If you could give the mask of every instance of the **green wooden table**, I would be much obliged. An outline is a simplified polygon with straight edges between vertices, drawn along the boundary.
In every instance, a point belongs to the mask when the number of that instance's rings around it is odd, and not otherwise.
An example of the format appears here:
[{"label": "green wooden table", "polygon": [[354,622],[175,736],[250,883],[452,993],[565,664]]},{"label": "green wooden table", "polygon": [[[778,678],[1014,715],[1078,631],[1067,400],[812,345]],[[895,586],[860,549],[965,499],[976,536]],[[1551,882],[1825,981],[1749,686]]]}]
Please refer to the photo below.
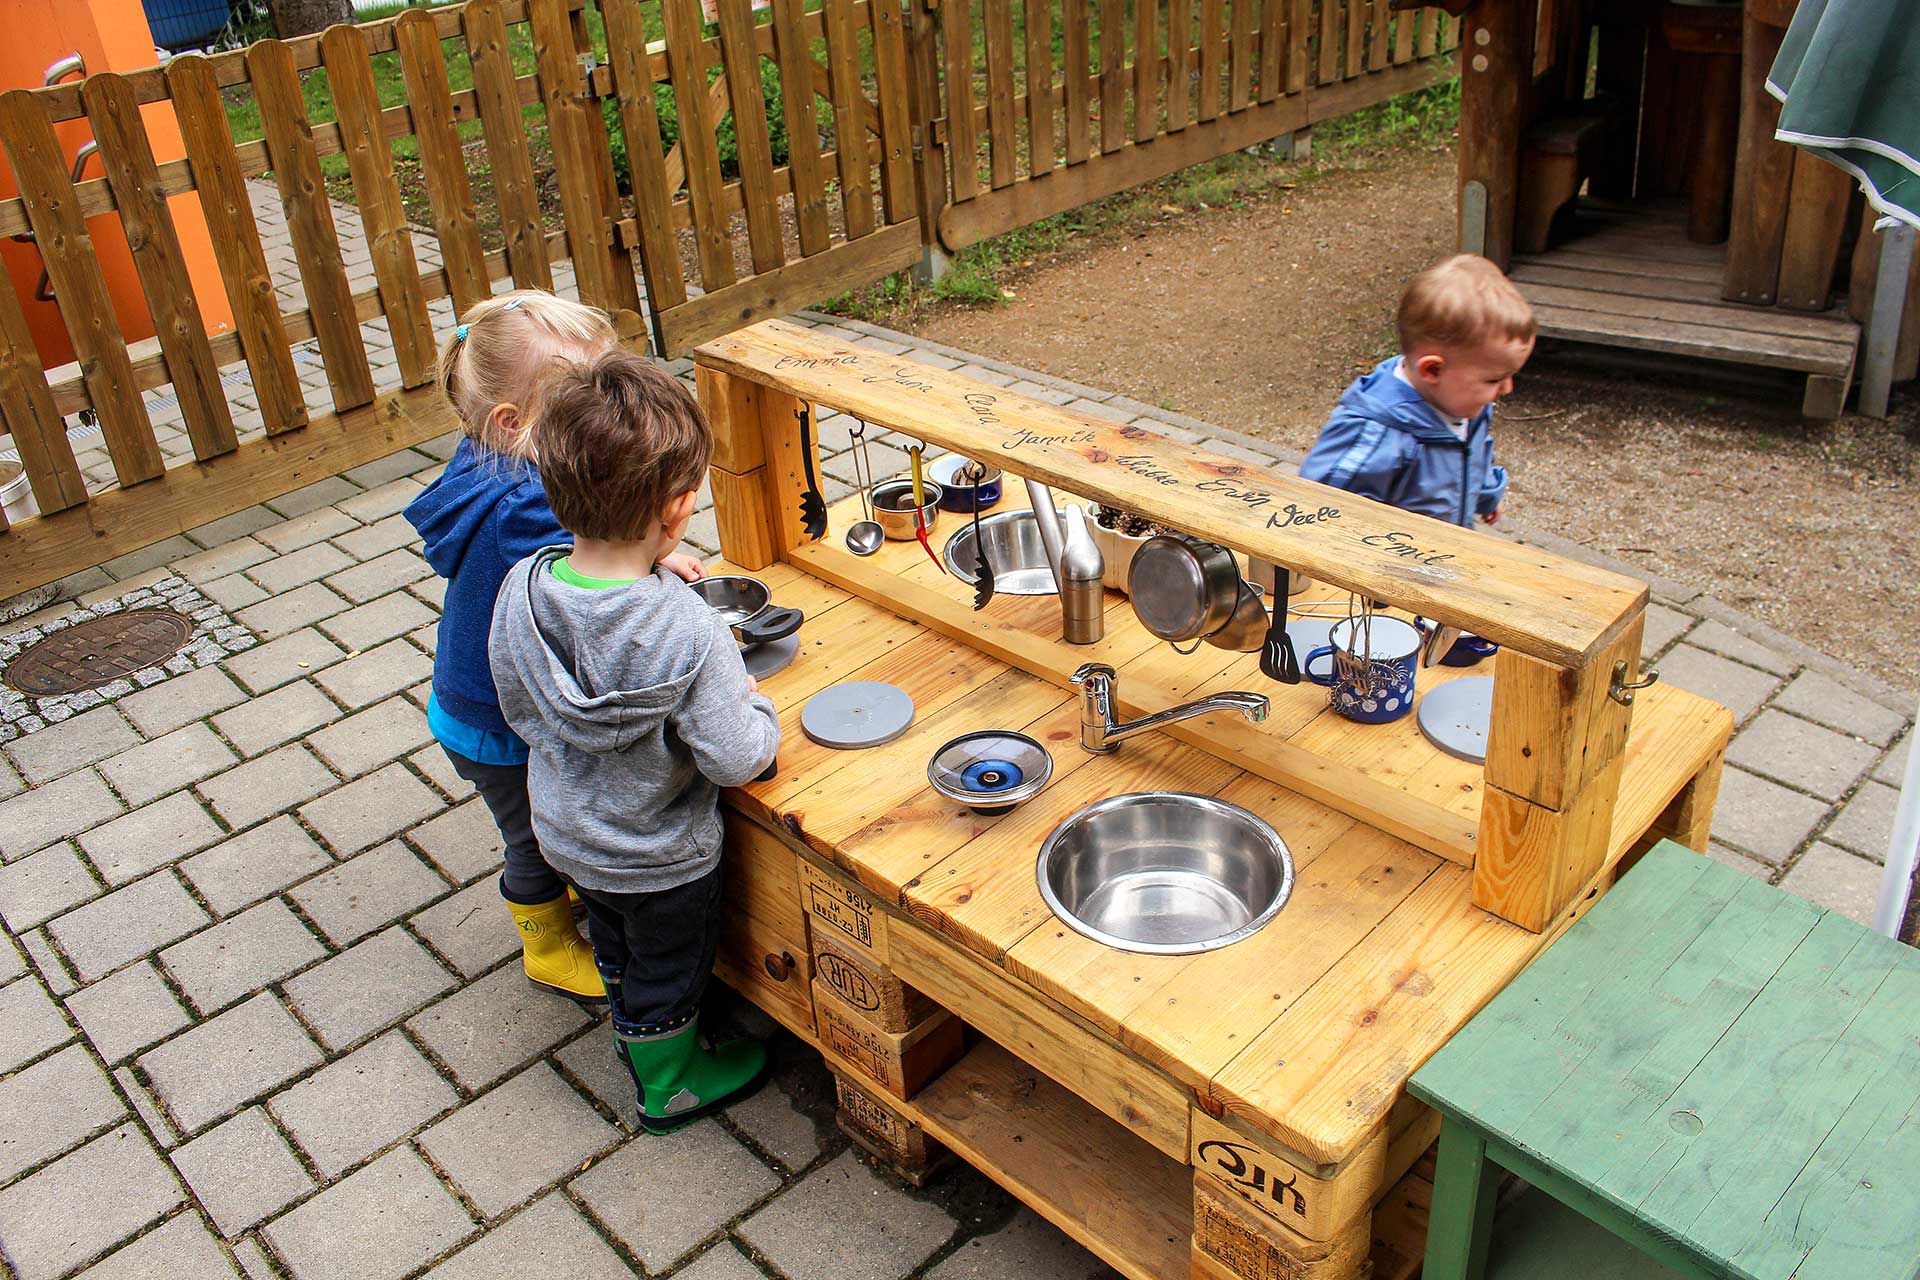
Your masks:
[{"label": "green wooden table", "polygon": [[1663,842],[1418,1072],[1408,1087],[1443,1116],[1424,1280],[1598,1273],[1582,1258],[1599,1232],[1567,1232],[1563,1250],[1519,1249],[1489,1259],[1495,1189],[1505,1168],[1650,1260],[1651,1273],[1775,1280],[1912,1280],[1920,1269],[1920,953],[1669,842]]}]

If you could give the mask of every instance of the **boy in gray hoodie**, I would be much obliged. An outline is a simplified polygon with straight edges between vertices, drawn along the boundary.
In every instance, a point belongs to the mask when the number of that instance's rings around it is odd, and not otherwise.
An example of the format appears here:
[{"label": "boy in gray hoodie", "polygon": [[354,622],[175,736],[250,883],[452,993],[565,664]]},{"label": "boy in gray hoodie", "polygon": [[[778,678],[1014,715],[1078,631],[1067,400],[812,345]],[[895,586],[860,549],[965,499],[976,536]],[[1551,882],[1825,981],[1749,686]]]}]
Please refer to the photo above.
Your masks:
[{"label": "boy in gray hoodie", "polygon": [[590,940],[610,998],[617,1045],[634,1078],[643,1128],[666,1133],[752,1092],[768,1074],[765,1047],[747,1040],[702,1049],[697,1034],[698,1009],[717,948],[721,884],[719,789],[748,782],[770,770],[781,738],[776,712],[747,674],[730,630],[681,579],[659,565],[687,530],[711,451],[711,430],[685,386],[639,356],[616,352],[554,377],[541,400],[531,435],[551,509],[575,544],[539,551],[510,570],[495,605],[489,650],[503,716],[530,748],[528,783],[534,829],[547,863],[577,888],[586,905]]}]

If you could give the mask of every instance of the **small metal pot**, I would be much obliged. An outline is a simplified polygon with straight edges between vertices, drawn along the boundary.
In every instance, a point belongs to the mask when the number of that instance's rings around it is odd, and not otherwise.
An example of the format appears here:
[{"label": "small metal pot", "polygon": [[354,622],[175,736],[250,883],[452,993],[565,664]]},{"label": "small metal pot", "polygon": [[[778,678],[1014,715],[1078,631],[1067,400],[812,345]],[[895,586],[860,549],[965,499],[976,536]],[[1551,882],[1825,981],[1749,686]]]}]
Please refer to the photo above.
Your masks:
[{"label": "small metal pot", "polygon": [[1196,641],[1221,630],[1231,622],[1242,601],[1242,580],[1234,553],[1226,548],[1185,534],[1158,534],[1146,540],[1134,554],[1129,573],[1128,593],[1139,621],[1156,637],[1175,642]]},{"label": "small metal pot", "polygon": [[[875,518],[881,525],[888,540],[910,541],[916,538],[912,479],[905,477],[898,477],[875,484],[871,491],[871,503]],[[923,481],[924,504],[920,509],[925,528],[931,531],[935,525],[944,491],[941,485],[931,481]]]},{"label": "small metal pot", "polygon": [[785,638],[795,633],[804,621],[802,611],[791,608],[771,608],[770,590],[757,579],[740,575],[721,575],[702,579],[689,585],[728,625],[738,643],[745,649]]},{"label": "small metal pot", "polygon": [[1221,649],[1236,652],[1254,652],[1260,649],[1265,640],[1269,619],[1261,589],[1252,583],[1241,581],[1240,594],[1234,614],[1221,629],[1204,637],[1208,644]]}]

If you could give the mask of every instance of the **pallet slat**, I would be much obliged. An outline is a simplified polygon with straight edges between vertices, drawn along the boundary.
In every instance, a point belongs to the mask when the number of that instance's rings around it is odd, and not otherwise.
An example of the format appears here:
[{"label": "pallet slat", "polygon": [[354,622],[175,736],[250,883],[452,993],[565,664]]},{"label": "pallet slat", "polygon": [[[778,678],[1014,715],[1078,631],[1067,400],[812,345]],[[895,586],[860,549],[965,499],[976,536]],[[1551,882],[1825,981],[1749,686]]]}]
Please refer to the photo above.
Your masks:
[{"label": "pallet slat", "polygon": [[83,91],[89,121],[107,174],[114,187],[121,219],[195,456],[202,461],[233,450],[238,439],[167,200],[160,193],[156,161],[130,88],[121,76],[105,73],[89,77]]},{"label": "pallet slat", "polygon": [[337,412],[369,404],[374,396],[372,377],[360,332],[331,208],[307,129],[305,103],[291,55],[279,41],[262,41],[248,49],[249,64],[298,265]]},{"label": "pallet slat", "polygon": [[463,15],[463,32],[470,56],[474,86],[509,263],[516,286],[552,290],[553,277],[545,249],[544,226],[537,200],[537,190],[526,142],[521,100],[515,78],[506,26],[500,0],[469,0]]},{"label": "pallet slat", "polygon": [[35,240],[105,436],[119,482],[126,487],[159,476],[165,466],[148,414],[134,386],[124,339],[84,223],[78,212],[61,144],[41,104],[27,91],[16,90],[0,95],[0,138],[27,206]]},{"label": "pallet slat", "polygon": [[465,159],[455,125],[451,91],[438,27],[425,11],[414,9],[396,19],[395,38],[440,253],[449,280],[456,316],[491,294]]},{"label": "pallet slat", "polygon": [[870,163],[860,122],[865,101],[862,93],[861,58],[855,17],[850,0],[825,0],[824,8],[829,69],[835,117],[836,145],[840,157],[842,205],[847,237],[851,242],[872,233],[875,227]]},{"label": "pallet slat", "polygon": [[1017,163],[1016,123],[1014,111],[1013,31],[1010,0],[983,0],[983,30],[986,59],[988,128],[990,151],[990,184],[992,189],[1001,190],[1014,183]]},{"label": "pallet slat", "polygon": [[432,329],[401,193],[393,174],[391,149],[377,125],[379,104],[365,35],[354,26],[342,24],[329,29],[321,49],[347,149],[350,173],[404,387],[422,386],[433,380],[436,360]]},{"label": "pallet slat", "polygon": [[[819,145],[819,131],[811,78],[813,64],[809,51],[810,41],[805,31],[802,0],[773,0],[774,30],[783,106],[788,128],[789,160],[799,243],[803,256],[811,256],[829,247],[830,227]],[[637,18],[637,0],[619,0],[623,5],[632,6]]]},{"label": "pallet slat", "polygon": [[303,391],[293,366],[289,342],[226,117],[223,101],[209,61],[196,54],[175,58],[166,69],[170,91],[210,233],[211,242],[234,317],[236,334],[249,369],[257,406],[269,437],[305,425],[309,419]]},{"label": "pallet slat", "polygon": [[87,502],[86,482],[79,469],[62,420],[54,404],[38,354],[18,298],[12,288],[0,289],[0,411],[27,473],[36,502],[44,515]]}]

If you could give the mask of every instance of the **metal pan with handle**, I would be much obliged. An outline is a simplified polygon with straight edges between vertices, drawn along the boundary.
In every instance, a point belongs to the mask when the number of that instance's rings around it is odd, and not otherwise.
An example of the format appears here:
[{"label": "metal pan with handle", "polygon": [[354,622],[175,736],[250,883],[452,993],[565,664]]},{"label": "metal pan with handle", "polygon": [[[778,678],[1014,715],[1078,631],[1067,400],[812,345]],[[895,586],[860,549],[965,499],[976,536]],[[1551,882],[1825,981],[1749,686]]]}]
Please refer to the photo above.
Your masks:
[{"label": "metal pan with handle", "polygon": [[771,591],[758,579],[742,575],[721,575],[702,579],[688,584],[728,625],[738,643],[744,648],[765,644],[793,635],[802,625],[805,616],[796,608],[771,606]]}]

